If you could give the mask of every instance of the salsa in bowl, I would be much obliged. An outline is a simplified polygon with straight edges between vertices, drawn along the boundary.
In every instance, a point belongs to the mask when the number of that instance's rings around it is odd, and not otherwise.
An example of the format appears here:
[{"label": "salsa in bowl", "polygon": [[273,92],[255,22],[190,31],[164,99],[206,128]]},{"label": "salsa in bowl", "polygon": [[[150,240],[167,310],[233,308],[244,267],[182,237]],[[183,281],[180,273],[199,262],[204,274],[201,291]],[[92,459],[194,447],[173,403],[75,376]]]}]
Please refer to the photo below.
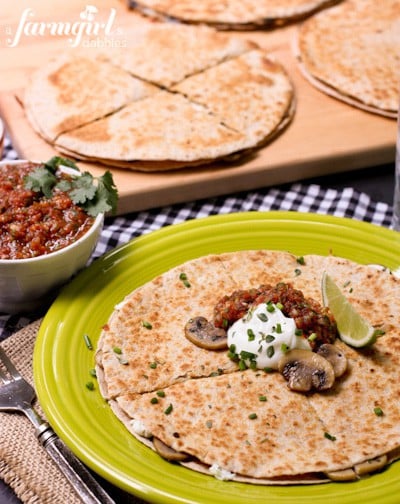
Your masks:
[{"label": "salsa in bowl", "polygon": [[46,163],[24,161],[4,162],[0,163],[0,311],[10,313],[26,312],[36,309],[54,296],[60,286],[86,265],[97,243],[103,224],[105,212],[115,210],[117,196],[111,175],[107,171],[107,177],[96,180],[87,172],[81,173],[71,161],[60,158],[54,158]]}]

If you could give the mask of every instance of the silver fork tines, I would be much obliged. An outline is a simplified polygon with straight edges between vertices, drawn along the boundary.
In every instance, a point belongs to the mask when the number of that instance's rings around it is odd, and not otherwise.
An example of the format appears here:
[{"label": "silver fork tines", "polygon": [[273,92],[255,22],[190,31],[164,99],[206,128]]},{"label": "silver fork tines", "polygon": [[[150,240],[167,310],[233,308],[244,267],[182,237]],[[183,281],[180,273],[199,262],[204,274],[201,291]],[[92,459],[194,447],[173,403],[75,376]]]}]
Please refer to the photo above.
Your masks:
[{"label": "silver fork tines", "polygon": [[0,345],[0,411],[19,411],[25,414],[35,427],[37,438],[47,451],[53,460],[60,468],[63,474],[69,481],[77,494],[85,504],[115,504],[114,502],[84,466],[57,436],[51,428],[38,414],[33,408],[32,404],[36,396],[34,389],[19,373],[5,352]]},{"label": "silver fork tines", "polygon": [[[35,398],[35,393],[33,388],[18,372],[2,348],[0,346],[0,380],[2,384],[0,388],[0,410],[16,410],[23,411],[29,417],[29,411],[25,409],[29,408]],[[40,420],[36,414],[34,418],[40,422]]]}]

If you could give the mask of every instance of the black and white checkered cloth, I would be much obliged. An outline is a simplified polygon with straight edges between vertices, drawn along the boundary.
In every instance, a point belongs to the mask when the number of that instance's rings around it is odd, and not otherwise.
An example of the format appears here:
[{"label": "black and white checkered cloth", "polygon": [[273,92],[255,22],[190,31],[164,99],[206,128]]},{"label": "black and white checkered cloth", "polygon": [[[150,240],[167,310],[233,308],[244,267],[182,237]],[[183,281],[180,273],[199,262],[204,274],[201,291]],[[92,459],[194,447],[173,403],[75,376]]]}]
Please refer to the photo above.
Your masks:
[{"label": "black and white checkered cloth", "polygon": [[[225,196],[217,197],[179,204],[137,212],[113,218],[107,218],[99,242],[92,256],[92,260],[100,256],[119,245],[123,244],[136,237],[158,229],[165,226],[217,214],[226,214],[234,212],[250,211],[288,210],[332,215],[351,218],[387,227],[391,226],[392,208],[386,203],[373,201],[369,196],[350,187],[339,190],[322,188],[318,185],[312,184],[295,183],[275,188],[266,188]],[[17,330],[23,327],[41,315],[23,316],[0,314],[0,340],[5,338]],[[15,160],[19,157],[6,137],[3,160]]]}]

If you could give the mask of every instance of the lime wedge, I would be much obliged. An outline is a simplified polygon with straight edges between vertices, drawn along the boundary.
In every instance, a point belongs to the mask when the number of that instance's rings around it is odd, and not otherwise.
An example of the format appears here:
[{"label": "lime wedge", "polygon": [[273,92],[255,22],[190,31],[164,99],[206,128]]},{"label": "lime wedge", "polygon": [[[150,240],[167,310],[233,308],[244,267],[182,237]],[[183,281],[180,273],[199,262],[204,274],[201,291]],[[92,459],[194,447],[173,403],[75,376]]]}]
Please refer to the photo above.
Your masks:
[{"label": "lime wedge", "polygon": [[347,299],[333,280],[325,271],[322,277],[322,291],[323,305],[329,307],[336,321],[339,335],[341,340],[350,346],[358,348],[365,347],[373,344],[376,340],[377,335],[374,327],[357,312],[352,304]]}]

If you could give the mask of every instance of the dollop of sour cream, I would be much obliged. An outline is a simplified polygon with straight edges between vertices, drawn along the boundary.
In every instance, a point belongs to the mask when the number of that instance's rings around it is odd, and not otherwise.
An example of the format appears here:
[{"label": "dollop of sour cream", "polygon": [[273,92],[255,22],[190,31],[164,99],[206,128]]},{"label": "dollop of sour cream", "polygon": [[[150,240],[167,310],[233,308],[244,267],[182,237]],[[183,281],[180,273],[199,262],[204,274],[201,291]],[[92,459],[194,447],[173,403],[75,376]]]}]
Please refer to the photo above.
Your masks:
[{"label": "dollop of sour cream", "polygon": [[227,331],[228,347],[244,361],[248,367],[254,366],[259,369],[272,369],[277,370],[280,359],[287,351],[297,348],[302,349],[311,350],[311,346],[303,336],[296,335],[296,327],[294,319],[286,317],[278,306],[272,303],[262,303],[250,309],[246,316],[236,321]]}]

